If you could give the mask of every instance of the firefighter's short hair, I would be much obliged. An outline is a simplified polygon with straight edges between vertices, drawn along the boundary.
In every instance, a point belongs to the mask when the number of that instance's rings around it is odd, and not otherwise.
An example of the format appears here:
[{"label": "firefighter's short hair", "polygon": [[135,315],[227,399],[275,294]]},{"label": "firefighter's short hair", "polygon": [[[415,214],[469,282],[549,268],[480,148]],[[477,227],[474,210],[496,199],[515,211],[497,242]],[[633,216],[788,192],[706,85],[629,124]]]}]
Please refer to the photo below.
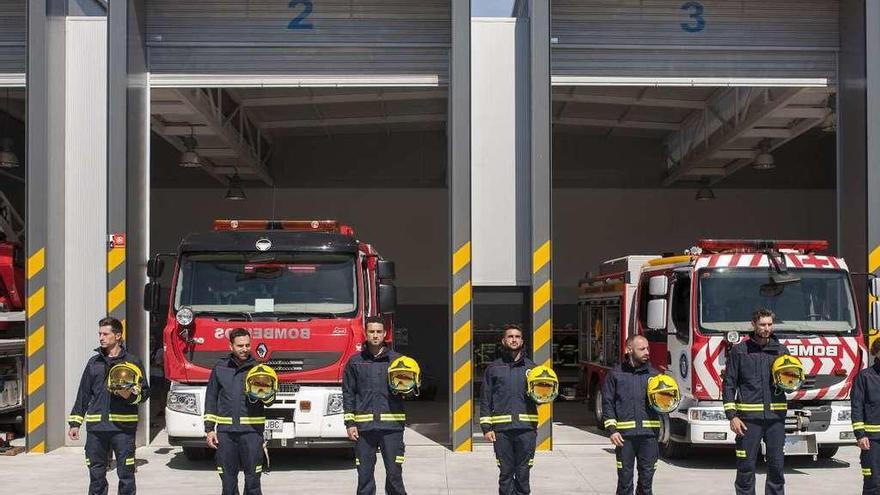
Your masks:
[{"label": "firefighter's short hair", "polygon": [[515,330],[519,331],[521,335],[524,335],[523,329],[519,325],[515,324],[507,324],[503,326],[502,334],[502,338],[507,336],[506,335],[507,331],[511,330]]},{"label": "firefighter's short hair", "polygon": [[379,316],[370,316],[365,319],[365,324],[364,328],[366,329],[366,327],[370,324],[379,324],[383,326],[384,329],[385,325],[385,321],[383,317]]},{"label": "firefighter's short hair", "polygon": [[873,342],[870,349],[871,355],[875,356],[880,355],[880,336],[873,341]]},{"label": "firefighter's short hair", "polygon": [[762,318],[770,317],[774,322],[776,318],[775,314],[772,310],[765,308],[759,308],[753,312],[751,320],[755,324]]},{"label": "firefighter's short hair", "polygon": [[245,336],[250,339],[250,334],[247,329],[241,328],[233,328],[229,333],[229,339],[230,343],[234,343],[236,338]]},{"label": "firefighter's short hair", "polygon": [[115,334],[120,334],[123,332],[123,327],[121,321],[115,318],[111,317],[105,317],[100,319],[98,323],[99,329],[100,327],[109,326]]}]

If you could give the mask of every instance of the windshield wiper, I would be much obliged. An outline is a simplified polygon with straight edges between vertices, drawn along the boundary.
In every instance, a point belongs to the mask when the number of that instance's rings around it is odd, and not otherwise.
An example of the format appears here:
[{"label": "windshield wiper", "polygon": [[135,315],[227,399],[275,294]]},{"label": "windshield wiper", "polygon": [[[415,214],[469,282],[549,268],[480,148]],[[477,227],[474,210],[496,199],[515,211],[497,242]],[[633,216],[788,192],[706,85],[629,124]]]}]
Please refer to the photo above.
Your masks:
[{"label": "windshield wiper", "polygon": [[200,311],[196,311],[193,313],[197,316],[201,315],[216,316],[239,316],[244,317],[246,321],[252,321],[251,313],[242,311],[223,311],[205,310]]},{"label": "windshield wiper", "polygon": [[283,312],[274,312],[273,314],[280,318],[285,316],[289,317],[291,316],[297,318],[309,318],[334,319],[339,317],[339,315],[332,313],[306,312],[285,311]]}]

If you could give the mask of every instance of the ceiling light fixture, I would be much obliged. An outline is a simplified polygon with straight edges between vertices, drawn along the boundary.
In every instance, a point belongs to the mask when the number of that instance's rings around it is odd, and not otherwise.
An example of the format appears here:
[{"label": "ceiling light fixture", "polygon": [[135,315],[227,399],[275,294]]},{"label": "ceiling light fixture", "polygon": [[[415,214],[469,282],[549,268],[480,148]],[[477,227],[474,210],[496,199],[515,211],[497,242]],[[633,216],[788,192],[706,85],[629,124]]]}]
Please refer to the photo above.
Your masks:
[{"label": "ceiling light fixture", "polygon": [[233,176],[228,178],[228,188],[224,199],[230,200],[237,201],[246,199],[246,195],[241,185],[241,179],[236,170]]},{"label": "ceiling light fixture", "polygon": [[201,160],[196,150],[198,143],[194,135],[194,130],[192,125],[189,126],[191,131],[190,136],[185,136],[181,139],[186,149],[181,154],[178,166],[184,168],[196,168],[201,167]]},{"label": "ceiling light fixture", "polygon": [[769,151],[769,143],[765,141],[761,143],[760,152],[756,157],[752,165],[753,170],[765,171],[775,169],[775,160],[773,156]]}]

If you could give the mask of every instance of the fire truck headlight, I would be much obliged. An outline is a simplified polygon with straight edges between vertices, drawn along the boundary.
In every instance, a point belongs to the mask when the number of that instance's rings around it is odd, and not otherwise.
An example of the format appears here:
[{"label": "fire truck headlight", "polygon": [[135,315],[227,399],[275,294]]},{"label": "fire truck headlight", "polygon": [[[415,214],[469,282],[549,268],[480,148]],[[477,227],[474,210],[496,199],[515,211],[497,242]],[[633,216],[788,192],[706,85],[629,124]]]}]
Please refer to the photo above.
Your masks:
[{"label": "fire truck headlight", "polygon": [[178,323],[182,326],[186,326],[190,325],[193,321],[194,317],[194,313],[189,307],[183,307],[177,311],[176,315],[176,319]]},{"label": "fire truck headlight", "polygon": [[851,421],[851,409],[845,409],[838,412],[837,419],[839,421]]},{"label": "fire truck headlight", "polygon": [[726,416],[723,410],[705,409],[699,409],[693,408],[689,410],[689,416],[691,420],[698,421],[726,421]]},{"label": "fire truck headlight", "polygon": [[170,410],[187,414],[200,415],[200,407],[197,399],[196,394],[183,392],[169,392],[167,402],[167,406]]},{"label": "fire truck headlight", "polygon": [[330,415],[339,414],[343,413],[343,395],[338,393],[329,394],[327,406],[326,415]]}]

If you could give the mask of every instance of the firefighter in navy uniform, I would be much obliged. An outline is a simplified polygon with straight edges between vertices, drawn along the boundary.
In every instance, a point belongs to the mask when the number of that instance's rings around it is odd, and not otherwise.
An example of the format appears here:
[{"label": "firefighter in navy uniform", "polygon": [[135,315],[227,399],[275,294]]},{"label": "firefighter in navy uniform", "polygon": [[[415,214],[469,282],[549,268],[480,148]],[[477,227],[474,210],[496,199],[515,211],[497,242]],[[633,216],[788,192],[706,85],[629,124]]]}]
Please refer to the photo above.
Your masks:
[{"label": "firefighter in navy uniform", "polygon": [[635,467],[638,471],[637,494],[648,495],[652,494],[652,483],[659,454],[658,435],[661,422],[660,415],[649,403],[649,382],[659,374],[649,363],[649,345],[644,336],[638,335],[628,337],[626,341],[626,356],[624,362],[615,366],[605,378],[602,391],[603,424],[610,437],[610,441],[615,447],[616,463],[618,478],[616,495],[632,495],[634,490],[633,482]]},{"label": "firefighter in navy uniform", "polygon": [[852,417],[853,430],[858,442],[858,446],[861,450],[861,465],[863,477],[863,495],[880,495],[880,338],[872,341],[871,353],[874,357],[873,365],[860,371],[855,379],[851,393]]},{"label": "firefighter in navy uniform", "polygon": [[523,353],[523,332],[518,326],[508,325],[503,332],[501,342],[503,351],[501,356],[490,363],[485,370],[481,387],[480,408],[480,425],[486,441],[492,442],[499,471],[499,495],[530,494],[530,470],[533,465],[536,446],[538,416],[536,403],[528,397],[527,373],[537,365]]},{"label": "firefighter in navy uniform", "polygon": [[122,325],[119,320],[107,317],[98,322],[99,348],[95,349],[98,354],[89,360],[83,373],[75,402],[68,419],[70,440],[80,439],[80,426],[85,422],[87,430],[85,450],[86,460],[90,475],[89,495],[104,495],[108,493],[108,483],[106,477],[111,451],[117,460],[118,491],[120,495],[136,494],[135,473],[135,434],[138,422],[138,406],[149,397],[149,388],[140,359],[127,352],[122,342]]},{"label": "firefighter in navy uniform", "polygon": [[212,370],[206,391],[204,423],[209,447],[217,450],[216,455],[217,471],[221,478],[223,495],[238,495],[238,472],[244,471],[244,495],[262,495],[260,476],[263,469],[265,407],[273,404],[278,388],[277,374],[269,367],[256,362],[250,353],[251,343],[250,335],[246,329],[236,328],[229,333],[231,355],[219,361]]},{"label": "firefighter in navy uniform", "polygon": [[377,449],[381,451],[386,473],[385,491],[387,495],[406,495],[402,474],[402,466],[405,459],[405,447],[403,439],[405,420],[403,393],[393,393],[390,386],[391,375],[389,371],[391,364],[408,363],[412,366],[413,361],[385,347],[386,331],[383,318],[376,316],[366,318],[365,329],[366,339],[361,352],[351,357],[345,367],[343,377],[343,397],[344,419],[349,439],[355,442],[356,460],[358,478],[357,495],[372,495],[376,493],[374,473]]},{"label": "firefighter in navy uniform", "polygon": [[753,331],[750,339],[733,346],[728,353],[726,368],[723,375],[722,399],[725,413],[730,423],[730,429],[736,436],[737,472],[734,491],[738,495],[755,494],[755,467],[762,440],[766,446],[767,472],[765,491],[766,495],[782,495],[784,491],[784,459],[785,419],[787,412],[787,401],[784,391],[775,385],[772,370],[774,363],[779,356],[787,355],[788,351],[773,334],[774,313],[767,309],[759,309],[753,313],[751,321]]}]

